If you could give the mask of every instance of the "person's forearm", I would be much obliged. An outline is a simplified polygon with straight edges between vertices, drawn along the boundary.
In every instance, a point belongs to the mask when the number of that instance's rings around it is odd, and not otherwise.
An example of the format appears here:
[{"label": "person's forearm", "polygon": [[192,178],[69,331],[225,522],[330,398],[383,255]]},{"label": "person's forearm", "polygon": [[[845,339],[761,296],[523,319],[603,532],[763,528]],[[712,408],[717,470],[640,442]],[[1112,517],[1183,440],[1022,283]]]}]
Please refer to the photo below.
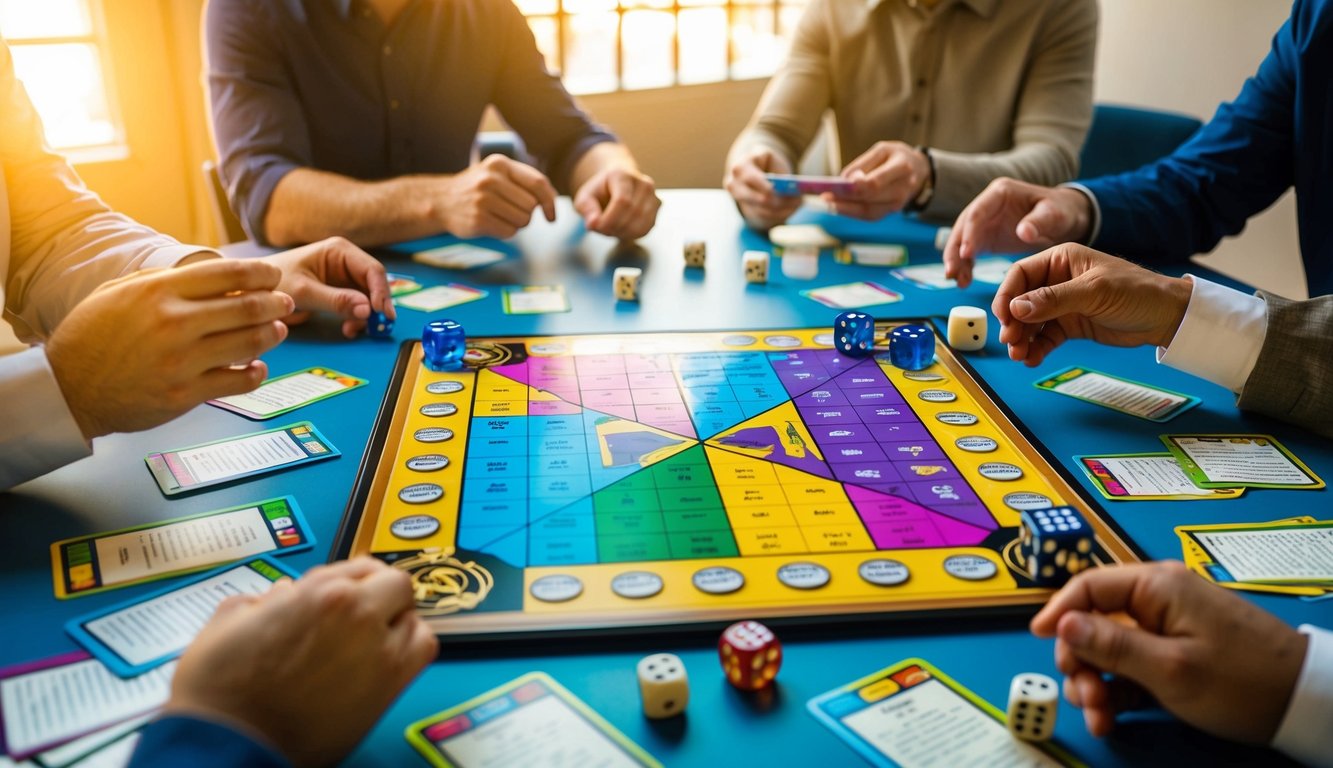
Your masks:
[{"label": "person's forearm", "polygon": [[266,239],[275,246],[288,247],[317,241],[332,236],[342,236],[359,245],[367,247],[437,234],[445,228],[438,188],[449,176],[405,176],[383,181],[365,182],[340,175],[302,167],[285,175],[274,189],[264,221]]},{"label": "person's forearm", "polygon": [[638,172],[638,166],[629,150],[622,144],[610,142],[602,142],[592,146],[577,160],[571,173],[570,184],[571,193],[577,193],[584,183],[603,170],[618,167]]}]

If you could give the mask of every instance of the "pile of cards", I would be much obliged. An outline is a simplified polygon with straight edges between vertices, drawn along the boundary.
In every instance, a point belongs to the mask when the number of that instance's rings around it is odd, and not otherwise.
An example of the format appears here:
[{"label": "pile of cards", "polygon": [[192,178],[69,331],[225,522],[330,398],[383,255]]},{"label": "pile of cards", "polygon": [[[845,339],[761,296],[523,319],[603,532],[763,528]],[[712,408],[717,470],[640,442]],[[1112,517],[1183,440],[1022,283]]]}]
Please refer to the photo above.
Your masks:
[{"label": "pile of cards", "polygon": [[1216,435],[1162,435],[1168,453],[1156,453],[1076,456],[1076,460],[1100,493],[1110,500],[1196,500],[1237,498],[1248,488],[1293,489],[1321,489],[1325,482],[1273,437],[1267,435],[1220,434]]},{"label": "pile of cards", "polygon": [[1308,600],[1324,599],[1333,594],[1333,521],[1318,521],[1308,515],[1264,523],[1250,523],[1180,526],[1175,529],[1182,543],[1183,559],[1187,566],[1206,579],[1228,588],[1259,592],[1299,595]]}]

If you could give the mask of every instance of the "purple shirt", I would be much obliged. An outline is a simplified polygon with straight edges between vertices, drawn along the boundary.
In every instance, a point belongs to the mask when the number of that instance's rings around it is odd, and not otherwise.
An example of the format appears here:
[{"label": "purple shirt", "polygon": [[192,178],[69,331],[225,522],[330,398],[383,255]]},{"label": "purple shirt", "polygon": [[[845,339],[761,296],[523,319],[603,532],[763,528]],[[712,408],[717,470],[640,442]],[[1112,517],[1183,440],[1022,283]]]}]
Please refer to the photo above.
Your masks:
[{"label": "purple shirt", "polygon": [[365,0],[211,0],[206,17],[208,81],[216,141],[229,200],[251,236],[262,241],[264,219],[272,192],[282,177],[295,168],[308,167],[369,181],[411,174],[456,173],[468,167],[474,138],[486,106],[493,103],[558,189],[568,193],[573,165],[593,144],[616,139],[590,121],[546,67],[524,18],[510,0],[410,0],[392,24],[386,26]]}]

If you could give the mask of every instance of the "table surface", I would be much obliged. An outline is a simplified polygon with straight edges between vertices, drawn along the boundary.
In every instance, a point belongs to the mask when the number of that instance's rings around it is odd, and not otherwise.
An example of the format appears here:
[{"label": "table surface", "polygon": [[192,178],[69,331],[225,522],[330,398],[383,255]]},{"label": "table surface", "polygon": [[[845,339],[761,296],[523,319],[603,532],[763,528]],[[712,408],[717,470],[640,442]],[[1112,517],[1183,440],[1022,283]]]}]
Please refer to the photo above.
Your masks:
[{"label": "table surface", "polygon": [[[419,764],[402,735],[407,724],[534,670],[546,671],[667,765],[715,765],[739,757],[752,765],[859,764],[857,755],[805,711],[809,698],[910,656],[923,657],[1002,709],[1012,675],[1029,670],[1055,675],[1051,643],[1028,635],[1024,621],[958,617],[829,633],[811,630],[784,637],[785,662],[772,696],[745,696],[724,682],[712,643],[668,638],[611,646],[590,639],[544,652],[451,658],[448,648],[393,705],[348,765]],[[869,309],[881,317],[942,316],[959,303],[989,307],[994,286],[930,291],[897,280],[884,268],[837,265],[825,255],[814,282],[785,280],[775,262],[768,285],[744,284],[739,252],[770,247],[765,237],[745,228],[728,196],[720,190],[667,190],[655,231],[634,246],[587,232],[565,198],[553,225],[537,218],[517,239],[495,245],[516,257],[466,273],[417,265],[403,254],[382,253],[386,266],[428,285],[458,281],[490,291],[485,299],[443,311],[475,335],[781,328],[827,325],[835,312],[797,293],[810,288],[869,278],[904,294],[902,302]],[[144,455],[256,430],[257,423],[205,405],[151,432],[99,438],[94,456],[0,495],[0,595],[0,667],[74,649],[61,627],[70,618],[160,587],[136,587],[64,602],[53,597],[48,547],[55,540],[292,494],[307,514],[318,540],[315,550],[286,558],[298,570],[326,560],[398,349],[397,342],[341,339],[336,323],[326,319],[295,328],[287,341],[265,357],[274,376],[318,364],[368,378],[370,385],[302,409],[291,418],[312,420],[344,454],[341,458],[186,497],[166,500],[143,467]],[[1155,363],[1150,349],[1110,349],[1079,341],[1065,345],[1034,371],[1008,360],[992,326],[986,350],[965,356],[1014,414],[1095,498],[1096,494],[1071,459],[1079,453],[1161,452],[1161,433],[1236,432],[1275,434],[1318,475],[1333,479],[1333,447],[1309,431],[1237,411],[1230,392]],[[1150,559],[1181,557],[1173,526],[1194,523],[1262,521],[1324,509],[1327,492],[1252,490],[1239,500],[1189,503],[1151,502],[1100,504]],[[1106,741],[1088,737],[1078,712],[1062,702],[1055,736],[1083,759],[1094,765],[1160,763],[1181,755],[1235,761],[1248,753],[1182,725],[1160,712],[1136,713]],[[1202,397],[1200,406],[1162,426],[1035,389],[1037,378],[1074,363]],[[637,658],[654,651],[677,652],[690,670],[691,700],[686,715],[663,723],[641,715],[634,668]],[[940,261],[931,226],[896,216],[870,225],[804,209],[793,221],[818,223],[843,240],[905,243],[914,264]],[[564,314],[504,315],[500,308],[502,285],[564,283],[573,309]],[[1333,605],[1280,596],[1246,596],[1290,623],[1332,623]],[[640,303],[613,301],[610,274],[618,266],[643,267]],[[708,241],[708,270],[685,270],[680,241],[694,236]],[[416,338],[429,315],[400,307],[396,339]],[[1272,760],[1275,754],[1258,751],[1248,757]],[[230,255],[254,252],[244,245]]]}]

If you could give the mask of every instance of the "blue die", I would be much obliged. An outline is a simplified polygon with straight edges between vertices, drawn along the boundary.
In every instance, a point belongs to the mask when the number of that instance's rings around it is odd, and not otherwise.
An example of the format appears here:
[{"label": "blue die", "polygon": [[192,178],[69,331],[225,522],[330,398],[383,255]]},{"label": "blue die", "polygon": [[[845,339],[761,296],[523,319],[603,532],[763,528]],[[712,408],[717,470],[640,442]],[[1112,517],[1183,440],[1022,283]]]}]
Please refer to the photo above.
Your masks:
[{"label": "blue die", "polygon": [[875,339],[875,319],[867,313],[851,311],[838,314],[833,327],[834,345],[839,352],[852,357],[863,357],[872,353]]},{"label": "blue die", "polygon": [[1095,536],[1088,523],[1078,511],[1069,506],[1020,511],[1020,551],[1025,560],[1029,576],[1037,585],[1052,588],[1061,586],[1074,575],[1092,565],[1091,555]]},{"label": "blue die", "polygon": [[891,330],[889,337],[889,352],[890,362],[896,367],[911,371],[922,370],[933,364],[935,352],[935,333],[930,327],[923,325],[903,325]]},{"label": "blue die", "polygon": [[380,339],[391,339],[393,335],[394,321],[388,318],[385,313],[377,311],[372,311],[368,318],[366,332],[371,338]]},{"label": "blue die", "polygon": [[422,336],[423,360],[427,367],[434,371],[456,370],[462,367],[466,346],[466,337],[464,329],[460,324],[452,320],[430,321],[424,328]]}]

